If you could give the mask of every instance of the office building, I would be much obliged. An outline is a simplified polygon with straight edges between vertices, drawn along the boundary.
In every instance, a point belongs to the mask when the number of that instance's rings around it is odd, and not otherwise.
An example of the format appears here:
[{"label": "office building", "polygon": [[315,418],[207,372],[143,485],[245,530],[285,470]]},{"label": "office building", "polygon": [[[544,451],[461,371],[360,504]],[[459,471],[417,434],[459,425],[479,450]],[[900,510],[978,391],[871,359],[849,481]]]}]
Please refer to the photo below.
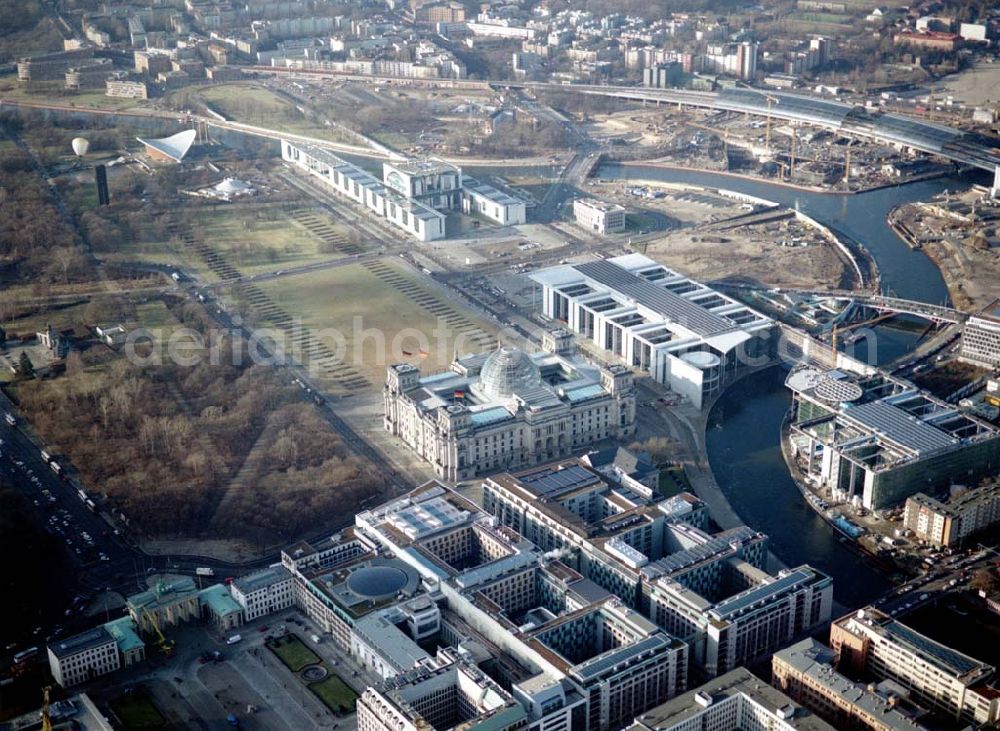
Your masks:
[{"label": "office building", "polygon": [[307,145],[298,146],[282,140],[282,155],[284,159],[323,181],[334,193],[344,196],[400,228],[421,241],[437,240],[445,236],[445,214],[417,200],[409,198],[388,188],[374,176],[355,165],[349,163],[324,149]]},{"label": "office building", "polygon": [[439,477],[450,480],[461,480],[499,469],[514,469],[559,458],[603,440],[623,441],[634,433],[636,405],[632,374],[620,366],[593,367],[572,352],[569,333],[557,333],[545,339],[550,350],[530,354],[506,345],[492,352],[461,357],[454,361],[449,371],[422,377],[417,367],[406,363],[389,366],[384,394],[384,426],[432,466]]},{"label": "office building", "polygon": [[260,617],[289,608],[294,604],[293,577],[286,567],[275,565],[235,579],[230,585],[230,592],[234,600],[242,607],[244,622],[251,622]]},{"label": "office building", "polygon": [[623,206],[591,198],[578,198],[573,201],[573,212],[576,223],[587,230],[604,234],[624,232],[626,225],[626,210]]},{"label": "office building", "polygon": [[105,165],[100,164],[94,166],[95,176],[95,183],[98,205],[102,206],[110,204],[110,193],[107,178],[107,169]]},{"label": "office building", "polygon": [[357,701],[358,731],[426,731],[430,729],[459,729],[470,731],[515,731],[526,728],[526,711],[505,690],[474,665],[464,660],[444,655],[439,661],[426,664],[379,687],[369,687]]},{"label": "office building", "polygon": [[526,205],[524,201],[501,191],[491,186],[483,184],[472,178],[465,177],[463,181],[463,188],[462,209],[465,214],[482,216],[501,225],[517,225],[526,223]]},{"label": "office building", "polygon": [[509,685],[512,695],[528,713],[528,728],[544,731],[569,728],[597,731],[619,728],[638,712],[678,693],[687,685],[687,647],[557,558],[560,552],[545,552],[464,498],[438,484],[429,483],[400,498],[356,516],[356,530],[419,573],[442,607],[442,635]]},{"label": "office building", "polygon": [[938,547],[948,547],[960,545],[970,536],[987,529],[1000,522],[1000,483],[994,483],[961,492],[955,497],[943,502],[921,492],[909,497],[905,504],[903,521],[904,527],[912,531],[917,539]]},{"label": "office building", "polygon": [[48,655],[51,674],[60,687],[70,687],[117,670],[121,665],[116,638],[102,626],[95,628],[71,637],[56,641],[48,645]]},{"label": "office building", "polygon": [[696,408],[701,408],[722,391],[723,386],[745,367],[767,363],[774,346],[774,321],[735,300],[671,270],[640,254],[630,254],[609,259],[542,269],[529,276],[543,287],[543,314],[607,350],[629,366],[648,371],[653,378],[689,400]]},{"label": "office building", "polygon": [[685,494],[665,500],[645,485],[617,484],[581,460],[567,460],[515,473],[492,476],[483,483],[483,508],[543,550],[558,556],[561,562],[637,609],[672,636],[686,642],[692,667],[704,676],[713,676],[762,657],[830,620],[832,601],[832,580],[806,565],[771,576],[765,572],[767,537],[744,526],[713,535],[706,533],[707,517],[703,502]]},{"label": "office building", "polygon": [[993,369],[1000,368],[1000,319],[984,316],[971,316],[966,320],[962,330],[959,353],[959,360],[982,368]]},{"label": "office building", "polygon": [[876,685],[852,681],[835,670],[836,657],[832,650],[813,639],[808,638],[775,653],[772,659],[772,684],[839,729],[863,729],[867,731],[924,731],[925,727],[916,720],[927,712],[908,702],[906,690],[888,680]]},{"label": "office building", "polygon": [[[691,581],[686,572],[655,578],[644,590],[649,602],[649,614],[658,624],[690,644],[693,663],[705,677],[711,677],[763,658],[795,639],[817,629],[829,621],[832,609],[832,580],[824,574],[807,566],[782,571],[776,576],[771,576],[755,565],[736,556],[728,556],[722,560],[710,556],[700,568],[716,567],[716,573],[700,592],[685,584]],[[697,558],[681,552],[660,561],[665,565],[678,560],[698,562]],[[731,537],[724,533],[713,541],[718,542]],[[702,551],[710,542],[698,547]]]},{"label": "office building", "polygon": [[1000,691],[991,683],[995,678],[995,668],[926,637],[877,609],[868,607],[837,620],[831,627],[829,644],[838,658],[838,671],[856,676],[879,680],[890,679],[907,690],[918,702],[957,719],[978,724],[993,724],[1000,720]]},{"label": "office building", "polygon": [[438,635],[441,631],[441,612],[437,604],[427,595],[419,595],[413,598],[368,614],[354,622],[351,629],[351,655],[359,664],[384,680],[408,673],[412,669],[426,664],[430,658],[428,654],[418,643]]},{"label": "office building", "polygon": [[122,667],[128,667],[145,660],[145,644],[138,633],[137,627],[130,617],[125,616],[108,622],[103,625],[104,629],[115,639]]},{"label": "office building", "polygon": [[637,717],[627,731],[832,731],[836,728],[827,723],[807,708],[800,706],[786,695],[758,678],[744,668],[737,668],[697,688],[689,691]]},{"label": "office building", "polygon": [[319,178],[335,193],[346,197],[423,242],[443,238],[446,234],[445,223],[448,212],[459,210],[476,213],[503,225],[523,222],[524,214],[523,203],[491,187],[471,181],[468,189],[464,186],[461,168],[435,159],[383,162],[382,180],[322,148],[281,141],[282,159]]},{"label": "office building", "polygon": [[803,366],[792,371],[785,381],[793,396],[792,432],[799,442],[798,452],[804,471],[836,501],[851,501],[873,510],[900,503],[917,492],[929,492],[948,486],[956,479],[975,482],[982,476],[995,474],[1000,466],[1000,430],[913,386],[910,382],[879,371],[863,375]]}]

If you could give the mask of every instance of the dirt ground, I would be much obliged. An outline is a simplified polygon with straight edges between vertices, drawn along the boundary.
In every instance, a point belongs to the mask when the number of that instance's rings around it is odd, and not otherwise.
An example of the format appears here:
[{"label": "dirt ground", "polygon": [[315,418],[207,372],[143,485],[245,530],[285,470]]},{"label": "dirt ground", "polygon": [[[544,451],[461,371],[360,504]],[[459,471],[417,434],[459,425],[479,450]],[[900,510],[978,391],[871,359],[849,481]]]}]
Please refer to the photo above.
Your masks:
[{"label": "dirt ground", "polygon": [[[745,213],[741,201],[719,195],[713,191],[683,186],[657,185],[644,181],[639,188],[662,192],[662,198],[639,198],[630,193],[636,186],[617,183],[597,183],[590,186],[598,197],[618,202],[633,211],[640,209],[659,212],[672,217],[680,227],[649,243],[646,254],[687,275],[700,280],[728,279],[771,287],[822,289],[840,288],[848,265],[830,243],[813,243],[808,246],[781,246],[774,241],[795,235],[815,242],[823,238],[803,224],[785,222],[778,225],[783,233],[771,235],[757,227],[730,229],[722,231],[701,231],[698,227]],[[722,238],[725,243],[713,243]]]},{"label": "dirt ground", "polygon": [[752,240],[733,232],[726,232],[727,243],[693,242],[690,232],[680,231],[666,236],[649,245],[646,252],[648,256],[697,280],[706,281],[725,279],[767,286],[814,289],[828,289],[837,287],[844,273],[845,265],[837,255],[832,246],[784,247]]},{"label": "dirt ground", "polygon": [[229,540],[222,539],[206,540],[183,540],[160,539],[143,542],[142,549],[153,555],[200,555],[209,556],[218,560],[234,562],[240,562],[258,559],[274,548],[273,546],[261,546],[247,541],[235,539]]},{"label": "dirt ground", "polygon": [[931,85],[932,92],[938,97],[953,96],[956,102],[963,102],[969,105],[980,106],[1000,100],[1000,63],[980,63],[972,68],[957,74],[950,75],[943,79]]}]

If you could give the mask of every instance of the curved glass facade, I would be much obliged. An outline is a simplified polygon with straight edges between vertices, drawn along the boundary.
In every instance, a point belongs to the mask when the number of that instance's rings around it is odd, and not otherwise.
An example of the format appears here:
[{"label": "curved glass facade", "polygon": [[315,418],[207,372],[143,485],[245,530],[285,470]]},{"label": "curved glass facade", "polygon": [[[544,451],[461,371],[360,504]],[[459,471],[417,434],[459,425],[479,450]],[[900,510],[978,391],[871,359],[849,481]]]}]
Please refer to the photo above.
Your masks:
[{"label": "curved glass facade", "polygon": [[500,398],[509,396],[516,390],[535,387],[541,383],[540,371],[527,354],[513,347],[501,347],[487,358],[481,369],[479,382],[484,392],[490,396]]}]

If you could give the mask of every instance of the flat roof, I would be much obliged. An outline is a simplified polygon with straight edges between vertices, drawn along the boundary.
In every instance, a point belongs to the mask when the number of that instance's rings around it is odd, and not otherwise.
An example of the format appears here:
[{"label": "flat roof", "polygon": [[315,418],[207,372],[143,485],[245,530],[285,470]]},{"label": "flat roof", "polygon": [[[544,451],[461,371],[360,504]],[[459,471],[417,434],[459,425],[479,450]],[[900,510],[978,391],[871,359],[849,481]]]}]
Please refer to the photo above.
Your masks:
[{"label": "flat roof", "polygon": [[[724,703],[745,698],[773,713],[781,707],[789,710],[789,717],[782,720],[790,728],[806,731],[835,731],[834,727],[827,723],[811,711],[795,703],[789,697],[741,667],[720,676],[699,687],[688,691],[638,716],[628,731],[666,731],[677,728],[689,728],[686,723]],[[711,704],[707,707],[700,705],[695,697],[700,694],[711,698]],[[725,728],[737,728],[733,725]]]},{"label": "flat roof", "polygon": [[625,207],[619,204],[609,202],[593,198],[578,198],[574,200],[574,205],[578,204],[600,211],[605,212],[626,211]]},{"label": "flat roof", "polygon": [[754,605],[787,590],[812,580],[817,574],[804,568],[798,568],[772,582],[758,586],[719,602],[711,611],[712,616],[725,620]]},{"label": "flat roof", "polygon": [[422,175],[437,174],[447,172],[460,173],[461,169],[454,165],[441,160],[429,159],[411,159],[401,161],[395,160],[383,162],[383,165],[408,175]]},{"label": "flat roof", "polygon": [[215,584],[199,592],[199,601],[208,606],[211,611],[217,616],[225,616],[233,613],[242,611],[243,607],[234,600],[226,588],[220,584]]},{"label": "flat roof", "polygon": [[233,581],[233,585],[243,593],[248,594],[282,581],[291,579],[291,573],[283,566],[278,565],[269,567],[240,577]]},{"label": "flat roof", "polygon": [[628,297],[638,304],[651,310],[665,319],[679,324],[704,337],[727,332],[736,328],[737,324],[728,318],[717,314],[686,298],[636,275],[611,261],[599,260],[573,266],[579,273]]},{"label": "flat roof", "polygon": [[931,659],[940,667],[946,670],[956,677],[960,677],[976,671],[980,671],[992,668],[989,665],[935,641],[896,621],[892,621],[885,626],[888,633],[897,641],[919,654]]},{"label": "flat roof", "polygon": [[50,643],[47,648],[58,658],[62,659],[95,648],[111,643],[116,643],[115,639],[103,625],[72,636]]},{"label": "flat roof", "polygon": [[594,485],[606,485],[604,479],[598,474],[579,463],[573,462],[544,467],[527,472],[513,475],[514,479],[541,499],[559,494],[585,486]]},{"label": "flat roof", "polygon": [[958,442],[949,435],[890,403],[880,400],[848,407],[840,411],[844,416],[861,424],[871,431],[888,440],[920,452],[929,452],[951,447]]},{"label": "flat roof", "polygon": [[894,731],[919,731],[925,728],[893,707],[888,699],[870,690],[863,684],[853,682],[834,670],[835,652],[810,637],[774,653],[774,657],[790,666],[833,695],[845,700],[852,705],[879,719],[884,728]]},{"label": "flat roof", "polygon": [[124,653],[137,649],[145,647],[145,644],[137,632],[135,623],[130,617],[126,616],[109,622],[102,626],[113,636],[117,643],[120,651]]},{"label": "flat roof", "polygon": [[575,666],[571,673],[586,682],[604,673],[617,665],[621,664],[635,657],[648,653],[663,651],[672,645],[672,640],[667,636],[659,633],[634,643],[613,649]]}]

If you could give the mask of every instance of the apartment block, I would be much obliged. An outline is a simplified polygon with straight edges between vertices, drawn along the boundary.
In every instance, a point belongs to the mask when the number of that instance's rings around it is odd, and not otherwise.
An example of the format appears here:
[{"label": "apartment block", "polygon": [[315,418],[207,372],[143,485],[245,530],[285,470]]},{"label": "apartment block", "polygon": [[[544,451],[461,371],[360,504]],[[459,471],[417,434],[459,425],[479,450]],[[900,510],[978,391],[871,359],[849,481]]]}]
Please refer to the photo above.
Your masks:
[{"label": "apartment block", "polygon": [[123,98],[144,99],[148,98],[148,89],[147,84],[143,81],[131,80],[126,76],[115,76],[107,79],[105,83],[105,95],[110,97]]},{"label": "apartment block", "polygon": [[902,524],[912,531],[917,539],[941,547],[961,545],[968,536],[991,527],[1000,521],[1000,483],[978,487],[968,490],[947,501],[938,500],[923,493],[917,493],[906,500]]},{"label": "apartment block", "polygon": [[919,720],[927,711],[910,703],[905,690],[890,681],[877,684],[866,684],[850,680],[835,669],[836,657],[831,649],[810,638],[803,640],[775,653],[772,660],[772,681],[775,686],[839,729],[854,729],[870,731],[927,731]]},{"label": "apartment block", "polygon": [[695,496],[683,495],[664,500],[645,485],[616,483],[581,460],[567,460],[520,472],[489,477],[483,484],[483,507],[500,521],[599,586],[623,600],[672,636],[686,642],[693,671],[711,677],[763,656],[830,620],[833,582],[825,574],[807,566],[786,570],[775,576],[766,573],[767,537],[745,526],[713,535],[702,529],[707,524],[704,506]]},{"label": "apartment block", "polygon": [[866,676],[877,680],[890,679],[902,686],[920,702],[958,719],[979,724],[992,724],[1000,720],[1000,693],[994,685],[996,672],[993,667],[939,643],[917,632],[875,608],[867,607],[838,620],[831,626],[830,645],[839,658],[837,670],[857,676]]}]

